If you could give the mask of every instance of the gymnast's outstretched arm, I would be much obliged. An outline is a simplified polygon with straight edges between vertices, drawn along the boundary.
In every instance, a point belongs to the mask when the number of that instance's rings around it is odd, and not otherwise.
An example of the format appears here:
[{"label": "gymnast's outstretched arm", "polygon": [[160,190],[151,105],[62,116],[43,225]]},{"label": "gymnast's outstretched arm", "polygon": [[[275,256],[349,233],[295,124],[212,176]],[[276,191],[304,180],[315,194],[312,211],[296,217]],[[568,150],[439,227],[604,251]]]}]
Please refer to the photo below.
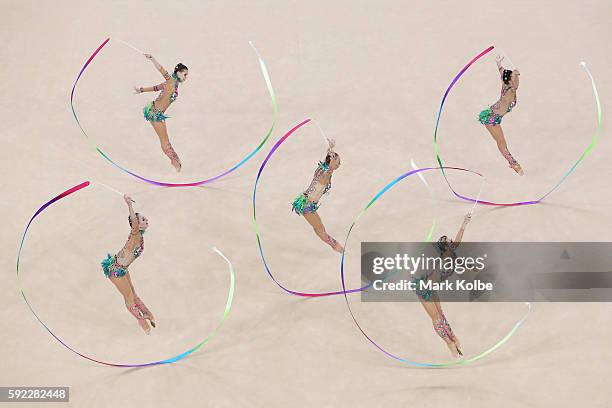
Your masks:
[{"label": "gymnast's outstretched arm", "polygon": [[165,84],[165,82],[163,82],[159,84],[154,86],[148,87],[134,87],[134,90],[136,94],[142,93],[145,92],[155,92],[160,91],[164,88]]},{"label": "gymnast's outstretched arm", "polygon": [[165,80],[169,80],[171,78],[167,71],[161,65],[151,54],[144,54],[147,59],[151,60],[151,61],[157,70],[161,73]]},{"label": "gymnast's outstretched arm", "polygon": [[124,200],[128,206],[129,213],[129,217],[131,226],[132,233],[137,233],[139,230],[139,222],[136,215],[132,205],[135,201],[130,197],[128,195],[124,195]]},{"label": "gymnast's outstretched arm", "polygon": [[506,69],[501,65],[501,61],[505,58],[503,56],[499,55],[496,58],[496,62],[498,70],[501,73],[499,74],[503,74],[503,70]]},{"label": "gymnast's outstretched arm", "polygon": [[471,214],[468,213],[465,217],[463,222],[459,230],[456,235],[455,240],[454,238],[453,243],[456,247],[461,241],[464,233],[464,231],[468,223],[470,222],[471,218]]}]

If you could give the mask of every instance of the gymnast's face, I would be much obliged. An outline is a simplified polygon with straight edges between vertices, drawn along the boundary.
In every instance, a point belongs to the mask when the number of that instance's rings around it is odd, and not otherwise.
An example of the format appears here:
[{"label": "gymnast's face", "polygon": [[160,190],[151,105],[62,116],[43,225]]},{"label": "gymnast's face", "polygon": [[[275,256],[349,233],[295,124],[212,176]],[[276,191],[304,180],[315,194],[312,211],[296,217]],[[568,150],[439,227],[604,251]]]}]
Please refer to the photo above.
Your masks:
[{"label": "gymnast's face", "polygon": [[144,216],[140,214],[139,214],[138,218],[139,226],[139,230],[146,230],[148,227],[148,219]]},{"label": "gymnast's face", "polygon": [[186,68],[185,70],[179,71],[178,71],[176,75],[180,82],[185,82],[187,78],[188,74],[188,70]]}]

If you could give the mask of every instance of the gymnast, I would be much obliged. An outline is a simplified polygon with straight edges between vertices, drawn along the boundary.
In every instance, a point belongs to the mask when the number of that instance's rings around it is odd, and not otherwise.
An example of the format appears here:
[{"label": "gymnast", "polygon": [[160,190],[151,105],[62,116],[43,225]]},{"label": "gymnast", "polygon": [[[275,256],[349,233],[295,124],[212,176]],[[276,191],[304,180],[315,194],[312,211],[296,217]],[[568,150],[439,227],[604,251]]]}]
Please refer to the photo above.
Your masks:
[{"label": "gymnast", "polygon": [[[445,316],[437,294],[434,291],[427,289],[420,290],[417,285],[416,293],[422,305],[432,321],[433,327],[438,336],[444,340],[451,353],[454,357],[463,356],[459,341],[453,332]],[[435,245],[442,259],[450,258],[456,258],[455,251],[462,239],[465,228],[471,219],[471,215],[467,214],[454,240],[449,241],[447,235],[442,235]],[[440,282],[445,280],[453,274],[454,270],[442,270],[428,273],[425,277],[418,277],[413,280],[418,286],[420,280],[432,280]]]},{"label": "gymnast", "polygon": [[522,176],[524,173],[520,165],[514,158],[508,149],[501,124],[503,116],[511,111],[516,105],[517,101],[516,92],[518,88],[520,72],[517,70],[509,70],[504,68],[501,64],[503,57],[499,56],[496,59],[497,66],[500,73],[502,82],[501,93],[499,100],[486,109],[480,112],[478,119],[480,123],[484,125],[496,142],[500,152],[508,162],[510,167],[517,173]]},{"label": "gymnast", "polygon": [[144,54],[147,59],[151,60],[155,67],[164,77],[165,81],[157,85],[150,87],[134,87],[135,93],[152,92],[162,91],[154,101],[149,102],[143,109],[144,118],[150,122],[156,133],[159,138],[162,150],[167,155],[177,172],[180,172],[182,165],[181,161],[170,143],[166,126],[165,119],[170,118],[164,114],[171,103],[175,101],[178,96],[178,90],[179,84],[186,81],[188,74],[188,68],[180,62],[175,66],[173,74],[169,75],[167,71],[163,68],[151,54]]},{"label": "gymnast", "polygon": [[137,320],[141,328],[149,335],[151,329],[146,321],[148,320],[153,327],[157,326],[153,315],[141,300],[136,293],[128,270],[133,261],[141,255],[144,249],[144,242],[143,235],[148,227],[148,222],[147,218],[140,214],[134,212],[132,205],[134,202],[131,197],[124,195],[124,201],[128,204],[129,214],[128,219],[131,230],[127,241],[121,250],[115,255],[108,254],[106,259],[101,262],[102,268],[105,275],[117,288],[123,297],[126,306],[128,310]]},{"label": "gymnast", "polygon": [[333,151],[335,144],[333,140],[326,138],[328,146],[326,156],[323,162],[319,162],[309,187],[295,198],[292,204],[292,211],[299,215],[302,215],[313,228],[316,235],[334,250],[341,253],[343,250],[343,246],[327,233],[319,215],[317,211],[319,207],[319,201],[323,195],[328,193],[332,187],[331,180],[333,172],[338,169],[341,163],[339,154]]}]

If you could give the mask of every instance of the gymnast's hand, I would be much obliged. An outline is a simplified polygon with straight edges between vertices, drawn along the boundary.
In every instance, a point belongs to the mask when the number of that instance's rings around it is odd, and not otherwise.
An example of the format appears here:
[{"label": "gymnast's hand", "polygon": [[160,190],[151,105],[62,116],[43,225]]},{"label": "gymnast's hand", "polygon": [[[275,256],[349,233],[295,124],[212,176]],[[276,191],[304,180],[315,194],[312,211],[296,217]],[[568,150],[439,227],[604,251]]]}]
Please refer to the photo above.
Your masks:
[{"label": "gymnast's hand", "polygon": [[145,58],[152,60],[155,58],[151,55],[153,54],[144,53],[146,54],[142,54],[146,57]]},{"label": "gymnast's hand", "polygon": [[129,205],[136,202],[131,198],[131,197],[126,194],[125,193],[123,197],[125,202]]},{"label": "gymnast's hand", "polygon": [[334,139],[330,139],[326,137],[326,138],[328,145],[328,150],[332,150],[335,146],[335,141]]},{"label": "gymnast's hand", "polygon": [[464,225],[467,225],[471,220],[471,214],[469,213],[467,214],[466,215],[464,219]]},{"label": "gymnast's hand", "polygon": [[135,94],[139,94],[143,92],[141,89],[141,88],[134,86],[133,85],[134,93]]}]

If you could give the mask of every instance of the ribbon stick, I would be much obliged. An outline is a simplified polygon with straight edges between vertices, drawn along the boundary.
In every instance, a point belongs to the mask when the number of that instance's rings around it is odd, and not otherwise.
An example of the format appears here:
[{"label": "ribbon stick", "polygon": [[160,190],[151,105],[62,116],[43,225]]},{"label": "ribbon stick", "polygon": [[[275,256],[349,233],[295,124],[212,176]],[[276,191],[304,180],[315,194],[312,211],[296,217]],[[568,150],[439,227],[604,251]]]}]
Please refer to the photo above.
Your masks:
[{"label": "ribbon stick", "polygon": [[111,191],[123,197],[125,195],[114,188],[107,185],[103,183],[99,182],[93,181],[93,183],[100,185],[104,187],[110,191]]},{"label": "ribbon stick", "polygon": [[145,54],[145,52],[137,48],[129,43],[118,38],[112,38],[117,41],[118,41],[131,48],[137,52],[143,54]]},{"label": "ribbon stick", "polygon": [[484,184],[486,180],[487,179],[483,178],[478,194],[476,200],[475,199],[473,205],[471,208],[469,212],[470,217],[473,214],[477,204],[480,202],[480,198],[483,190]]},{"label": "ribbon stick", "polygon": [[314,122],[318,129],[323,139],[325,147],[325,150],[326,152],[329,147],[329,140],[326,135],[325,133],[319,124],[318,121],[314,121]]}]

